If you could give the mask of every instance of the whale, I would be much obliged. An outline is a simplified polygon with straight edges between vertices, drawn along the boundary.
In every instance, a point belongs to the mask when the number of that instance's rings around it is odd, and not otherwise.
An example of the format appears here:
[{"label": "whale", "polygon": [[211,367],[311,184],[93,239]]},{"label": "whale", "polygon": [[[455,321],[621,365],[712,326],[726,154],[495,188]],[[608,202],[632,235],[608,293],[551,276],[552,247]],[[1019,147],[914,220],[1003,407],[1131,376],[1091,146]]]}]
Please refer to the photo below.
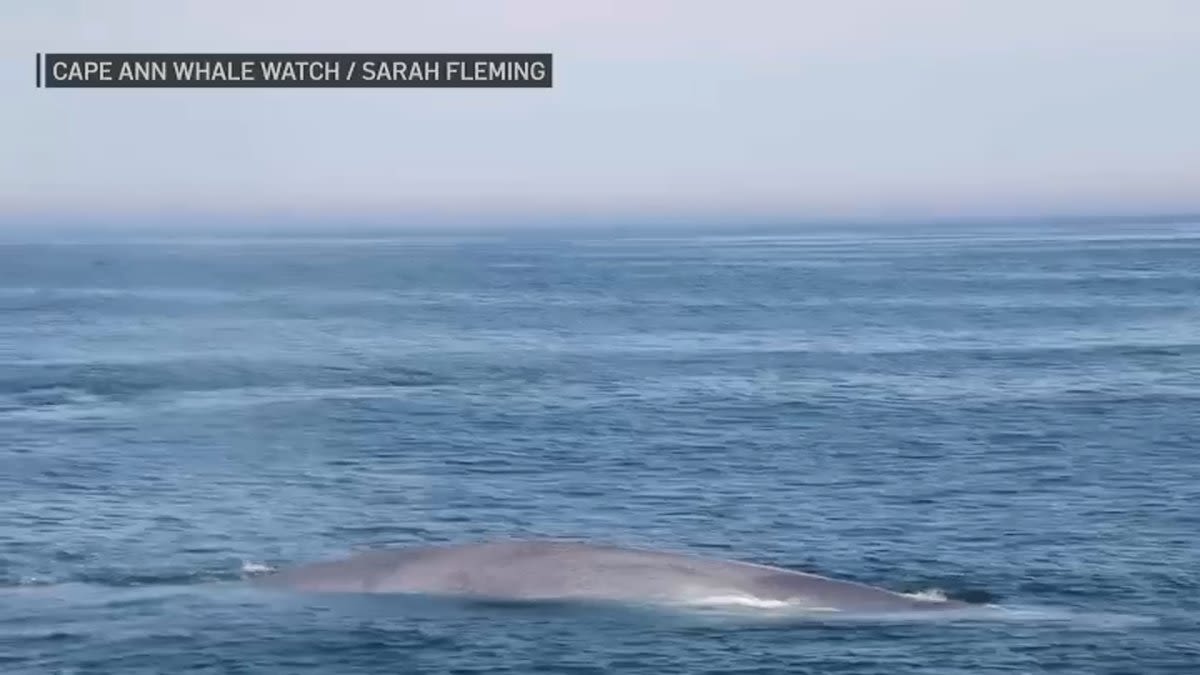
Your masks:
[{"label": "whale", "polygon": [[656,604],[730,604],[763,607],[788,607],[802,610],[864,613],[934,611],[968,607],[966,603],[949,599],[910,595],[864,584],[769,565],[690,554],[561,540],[522,540],[428,545],[363,551],[343,559],[318,562],[277,570],[253,580],[261,586],[305,592],[372,594],[407,594],[501,601],[607,601]]}]

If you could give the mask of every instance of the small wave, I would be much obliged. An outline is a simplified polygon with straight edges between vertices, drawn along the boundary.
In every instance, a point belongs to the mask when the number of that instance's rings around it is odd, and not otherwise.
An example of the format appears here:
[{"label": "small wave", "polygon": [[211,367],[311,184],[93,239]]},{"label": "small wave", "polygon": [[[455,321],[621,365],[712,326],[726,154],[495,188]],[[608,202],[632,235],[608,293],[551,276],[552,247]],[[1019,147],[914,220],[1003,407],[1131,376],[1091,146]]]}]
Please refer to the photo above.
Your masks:
[{"label": "small wave", "polygon": [[25,576],[10,582],[0,580],[0,592],[9,593],[34,592],[56,586],[60,583],[54,579],[38,576]]},{"label": "small wave", "polygon": [[103,404],[103,399],[89,391],[74,387],[59,385],[38,386],[23,390],[5,393],[0,393],[0,411],[10,412],[15,411],[32,411],[93,406]]},{"label": "small wave", "polygon": [[4,418],[55,421],[107,418],[139,417],[151,412],[161,412],[175,410],[204,410],[248,408],[254,406],[322,401],[379,400],[396,400],[407,396],[408,385],[381,386],[303,387],[282,386],[244,387],[199,391],[182,390],[157,396],[122,400],[104,396],[81,390],[61,389],[46,397],[34,399],[0,395],[0,413]]},{"label": "small wave", "polygon": [[1110,629],[1119,630],[1156,624],[1160,621],[1157,617],[1115,612],[1099,612],[1066,608],[1028,605],[1018,606],[984,605],[988,612],[986,618],[991,620],[1021,623],[1064,623],[1096,629]]},{"label": "small wave", "polygon": [[250,577],[257,576],[273,572],[277,569],[267,564],[248,561],[243,561],[241,568],[241,573],[246,576]]}]

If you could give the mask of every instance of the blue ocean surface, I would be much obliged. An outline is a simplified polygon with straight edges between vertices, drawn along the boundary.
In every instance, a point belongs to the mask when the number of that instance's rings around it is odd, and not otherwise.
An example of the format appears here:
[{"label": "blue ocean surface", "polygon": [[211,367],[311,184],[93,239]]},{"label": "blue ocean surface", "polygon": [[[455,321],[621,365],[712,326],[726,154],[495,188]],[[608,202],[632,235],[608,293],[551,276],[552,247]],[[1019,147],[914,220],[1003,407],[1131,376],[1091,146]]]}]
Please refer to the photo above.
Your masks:
[{"label": "blue ocean surface", "polygon": [[[1072,226],[680,233],[545,233],[460,235],[123,237],[38,242],[36,234],[0,243],[0,673],[841,673],[1200,673],[1200,226],[1118,226]],[[244,581],[259,570],[335,557],[365,548],[514,537],[561,537],[698,553],[789,567],[909,592],[936,592],[1010,610],[987,620],[788,619],[631,608],[469,603],[265,592]]]}]

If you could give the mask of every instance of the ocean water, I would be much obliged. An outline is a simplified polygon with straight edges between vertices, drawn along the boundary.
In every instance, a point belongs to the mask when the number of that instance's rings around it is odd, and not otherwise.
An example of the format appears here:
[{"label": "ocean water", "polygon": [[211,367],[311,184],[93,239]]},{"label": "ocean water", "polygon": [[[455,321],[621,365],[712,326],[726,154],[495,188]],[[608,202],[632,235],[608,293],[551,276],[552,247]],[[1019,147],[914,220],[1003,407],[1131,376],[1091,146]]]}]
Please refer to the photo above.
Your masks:
[{"label": "ocean water", "polygon": [[[1200,673],[1200,226],[1107,226],[631,235],[627,234],[106,239],[0,244],[0,673],[339,673]],[[341,598],[259,591],[243,581],[253,571],[391,545],[531,536],[566,537],[702,553],[792,567],[908,592],[931,591],[1009,609],[1003,619],[898,621],[694,614],[637,608],[480,604],[389,598]]]}]

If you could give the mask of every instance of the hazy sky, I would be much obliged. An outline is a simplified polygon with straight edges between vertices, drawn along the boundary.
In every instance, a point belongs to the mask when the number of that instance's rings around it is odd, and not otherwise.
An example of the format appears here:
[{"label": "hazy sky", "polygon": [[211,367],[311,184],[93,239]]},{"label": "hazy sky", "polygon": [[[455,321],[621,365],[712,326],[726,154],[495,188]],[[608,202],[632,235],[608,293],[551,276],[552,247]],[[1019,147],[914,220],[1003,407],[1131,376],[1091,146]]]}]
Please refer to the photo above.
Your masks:
[{"label": "hazy sky", "polygon": [[[31,1],[0,4],[0,215],[9,223],[25,214],[169,212],[311,214],[367,213],[489,219],[531,216],[655,218],[696,215],[830,217],[1200,211],[1200,2],[1193,0],[989,0],[595,1],[429,2]],[[548,90],[36,90],[34,53],[75,51],[327,52],[550,51],[555,55],[555,88]]]}]

